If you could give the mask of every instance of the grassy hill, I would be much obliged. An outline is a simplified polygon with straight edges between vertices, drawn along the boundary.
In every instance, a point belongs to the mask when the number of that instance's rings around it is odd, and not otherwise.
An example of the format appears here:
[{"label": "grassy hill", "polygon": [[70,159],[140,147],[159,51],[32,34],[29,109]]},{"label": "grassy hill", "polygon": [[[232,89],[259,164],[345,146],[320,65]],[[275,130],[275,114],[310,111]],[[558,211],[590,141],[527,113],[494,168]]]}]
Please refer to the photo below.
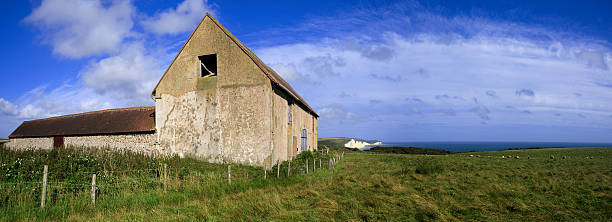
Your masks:
[{"label": "grassy hill", "polygon": [[[549,149],[462,153],[437,156],[385,154],[365,152],[348,152],[334,169],[322,169],[306,174],[300,169],[286,177],[286,162],[281,167],[281,178],[275,179],[276,171],[268,171],[268,179],[264,180],[262,168],[232,165],[232,185],[227,184],[227,165],[205,163],[189,158],[156,159],[135,154],[120,155],[110,152],[100,152],[93,154],[77,151],[30,151],[19,153],[1,150],[0,156],[1,166],[0,176],[8,173],[13,175],[0,177],[0,183],[39,181],[38,170],[43,163],[49,165],[50,181],[66,181],[51,189],[46,209],[39,208],[40,195],[35,188],[1,188],[0,193],[0,220],[239,220],[311,221],[382,220],[405,221],[425,220],[438,221],[442,220],[517,221],[533,220],[590,221],[605,221],[612,218],[612,149]],[[115,186],[101,187],[95,207],[90,204],[90,187],[68,186],[72,184],[88,184],[91,177],[86,171],[95,171],[102,175],[99,184],[122,184]],[[170,166],[168,189],[164,193],[159,170],[146,171],[151,168],[160,169],[164,162]],[[292,165],[293,169],[303,166],[304,160],[318,157],[316,153],[307,153]]]},{"label": "grassy hill", "polygon": [[323,138],[318,138],[318,144],[320,145],[335,146],[339,146],[344,147],[344,145],[350,141],[350,138],[334,137],[321,137]]}]

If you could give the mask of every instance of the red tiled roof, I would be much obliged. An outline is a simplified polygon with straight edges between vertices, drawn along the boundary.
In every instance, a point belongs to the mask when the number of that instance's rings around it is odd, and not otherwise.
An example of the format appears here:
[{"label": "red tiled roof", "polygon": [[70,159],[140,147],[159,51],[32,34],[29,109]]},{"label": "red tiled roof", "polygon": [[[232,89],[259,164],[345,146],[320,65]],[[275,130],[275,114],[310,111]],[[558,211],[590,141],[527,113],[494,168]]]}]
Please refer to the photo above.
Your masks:
[{"label": "red tiled roof", "polygon": [[155,128],[155,107],[136,107],[104,110],[60,116],[43,119],[24,121],[8,138],[37,137],[58,136],[87,135],[108,134],[137,133],[154,132]]}]

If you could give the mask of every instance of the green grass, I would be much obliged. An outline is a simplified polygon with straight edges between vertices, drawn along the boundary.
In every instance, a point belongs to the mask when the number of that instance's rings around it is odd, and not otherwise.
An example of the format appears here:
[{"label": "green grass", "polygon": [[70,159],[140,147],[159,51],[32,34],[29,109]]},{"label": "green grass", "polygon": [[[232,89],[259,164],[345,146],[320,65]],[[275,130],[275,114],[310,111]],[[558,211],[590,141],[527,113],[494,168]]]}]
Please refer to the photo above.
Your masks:
[{"label": "green grass", "polygon": [[[118,159],[126,158],[132,160],[112,160],[124,170],[155,167],[165,163],[171,166],[169,190],[165,194],[156,173],[130,173],[108,177],[118,182],[135,180],[142,181],[144,185],[129,185],[110,188],[102,187],[95,207],[90,204],[89,188],[59,191],[45,209],[38,208],[39,195],[27,189],[16,189],[10,192],[0,191],[0,198],[10,198],[0,205],[0,220],[192,220],[250,221],[254,220],[293,221],[340,221],[355,220],[378,221],[382,220],[401,221],[446,221],[450,220],[507,221],[543,220],[548,221],[609,221],[612,216],[612,149],[548,149],[463,153],[431,156],[421,155],[376,154],[365,152],[348,152],[334,170],[322,169],[314,173],[286,176],[286,163],[281,165],[281,178],[263,179],[262,168],[232,165],[232,186],[226,183],[227,165],[205,163],[189,158],[156,159],[131,153],[124,157],[113,153],[105,154]],[[57,156],[36,157],[24,173],[37,170],[41,164],[35,161],[44,159],[52,172],[66,162],[53,163]],[[3,150],[0,156],[3,166],[25,154]],[[101,170],[106,157],[98,157],[88,161],[86,170]],[[311,155],[321,155],[309,152],[292,165],[292,171]],[[1,181],[28,181],[27,177],[12,177]],[[23,157],[22,163],[33,156],[45,156],[36,151],[29,151],[35,154]],[[91,175],[85,175],[85,180],[73,179],[73,183],[87,183]],[[276,171],[268,171],[268,177],[276,177]],[[502,157],[519,156],[520,159]],[[109,182],[102,179],[100,183]]]},{"label": "green grass", "polygon": [[318,142],[319,146],[323,145],[332,146],[339,146],[344,147],[344,145],[350,141],[350,138],[332,137],[321,137],[323,138],[318,138]]}]

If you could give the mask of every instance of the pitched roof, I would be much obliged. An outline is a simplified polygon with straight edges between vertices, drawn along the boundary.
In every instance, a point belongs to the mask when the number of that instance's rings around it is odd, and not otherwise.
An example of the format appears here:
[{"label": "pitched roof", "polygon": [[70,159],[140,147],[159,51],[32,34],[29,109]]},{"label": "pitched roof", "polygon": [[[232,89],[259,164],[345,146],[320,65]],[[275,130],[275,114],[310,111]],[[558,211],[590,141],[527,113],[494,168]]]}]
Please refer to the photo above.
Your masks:
[{"label": "pitched roof", "polygon": [[311,112],[314,116],[319,117],[319,116],[293,88],[277,73],[273,69],[268,66],[260,59],[249,49],[224,27],[215,19],[207,12],[196,28],[189,37],[177,55],[158,82],[153,91],[152,94],[154,94],[161,81],[165,76],[168,71],[178,56],[183,50],[185,46],[189,41],[192,37],[195,32],[200,26],[206,17],[208,17],[233,41],[248,55],[251,59],[265,74],[273,83],[279,85],[281,89],[282,89],[295,98]]},{"label": "pitched roof", "polygon": [[134,133],[154,132],[155,128],[154,115],[155,107],[136,107],[104,110],[75,114],[54,117],[29,121],[24,121],[8,138],[36,137],[86,135],[109,134]]}]

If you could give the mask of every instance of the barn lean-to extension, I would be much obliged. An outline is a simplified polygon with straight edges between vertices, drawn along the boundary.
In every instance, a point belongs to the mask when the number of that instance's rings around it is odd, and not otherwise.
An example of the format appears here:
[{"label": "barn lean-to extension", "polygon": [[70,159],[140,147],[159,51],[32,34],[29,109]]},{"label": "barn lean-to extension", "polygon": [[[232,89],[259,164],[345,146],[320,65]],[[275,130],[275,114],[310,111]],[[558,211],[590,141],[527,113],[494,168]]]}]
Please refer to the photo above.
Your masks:
[{"label": "barn lean-to extension", "polygon": [[[61,136],[63,145],[79,145],[125,149],[157,154],[191,156],[211,162],[229,162],[263,166],[270,166],[276,162],[290,159],[302,151],[317,149],[317,114],[293,88],[209,14],[207,13],[185,43],[152,92],[155,106],[107,110],[30,121],[26,121],[11,134],[8,148],[53,148],[54,138],[57,146]],[[40,126],[52,128],[57,125],[63,130],[35,131]],[[100,126],[89,128],[94,122]]]}]

